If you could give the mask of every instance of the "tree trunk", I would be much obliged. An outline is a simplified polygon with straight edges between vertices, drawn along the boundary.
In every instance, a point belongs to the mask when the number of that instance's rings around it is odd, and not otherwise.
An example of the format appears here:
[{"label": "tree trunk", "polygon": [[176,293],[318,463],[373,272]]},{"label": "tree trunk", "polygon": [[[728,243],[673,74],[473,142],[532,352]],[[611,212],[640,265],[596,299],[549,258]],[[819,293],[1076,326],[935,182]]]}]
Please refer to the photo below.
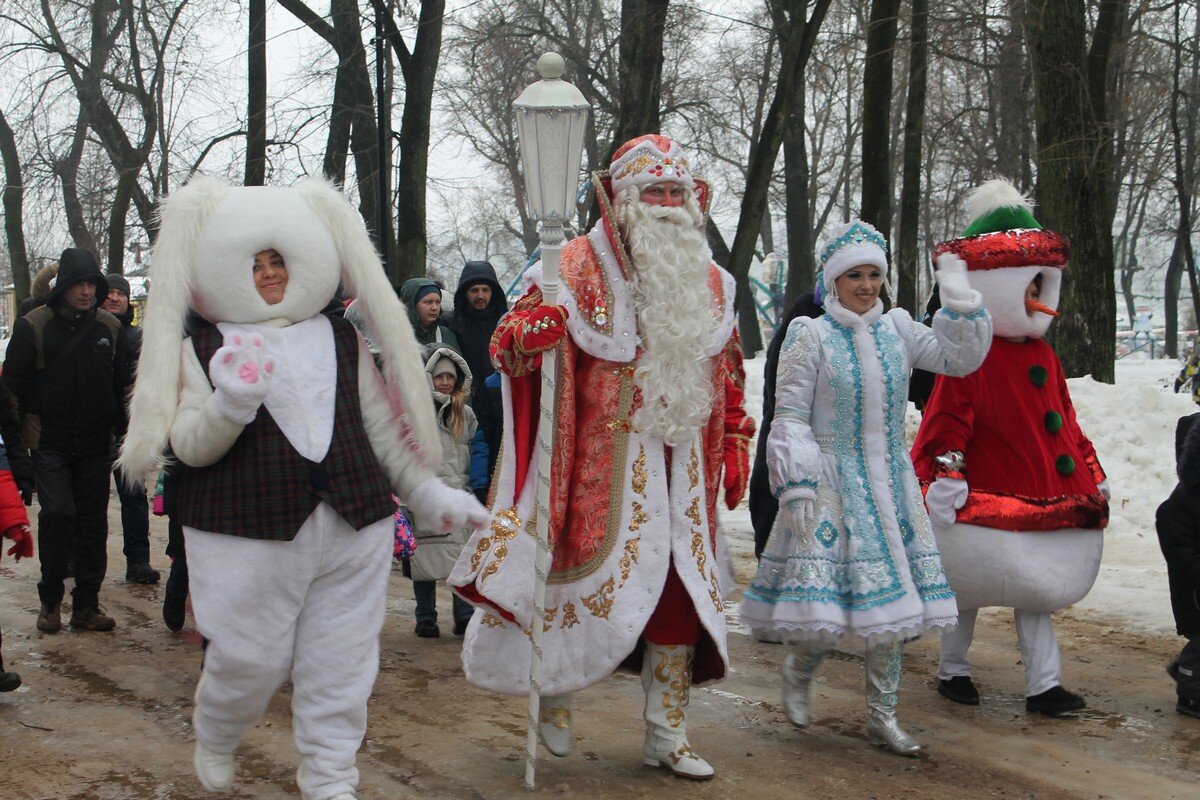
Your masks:
[{"label": "tree trunk", "polygon": [[[395,258],[389,260],[389,269],[396,286],[409,278],[425,275],[427,264],[426,197],[432,101],[435,75],[439,61],[446,0],[422,0],[416,38],[410,55],[398,33],[390,34],[396,23],[389,17],[389,41],[398,59],[405,88],[405,100],[398,140],[399,160],[397,170],[396,235]],[[377,6],[381,0],[372,0]]]},{"label": "tree trunk", "polygon": [[1059,308],[1062,313],[1053,332],[1054,343],[1068,378],[1091,374],[1096,380],[1112,383],[1114,379],[1115,333],[1115,295],[1112,238],[1112,213],[1107,202],[1111,135],[1105,116],[1106,73],[1117,16],[1118,0],[1102,0],[1091,52],[1087,52],[1085,6],[1083,0],[1028,0],[1026,26],[1036,97],[1038,192],[1041,220],[1047,227],[1070,236],[1072,244],[1071,266],[1064,274]]},{"label": "tree trunk", "polygon": [[862,220],[874,226],[889,240],[892,211],[892,194],[889,152],[889,126],[892,104],[893,72],[900,0],[872,0],[867,32],[866,55],[863,76],[862,143],[862,189],[860,211]]},{"label": "tree trunk", "polygon": [[0,112],[0,157],[3,161],[5,176],[2,206],[4,214],[4,228],[8,255],[14,287],[15,300],[17,304],[29,297],[31,284],[28,255],[23,229],[23,199],[24,187],[20,157],[13,132],[1,110]]},{"label": "tree trunk", "polygon": [[[1197,286],[1194,252],[1192,246],[1192,188],[1195,180],[1196,117],[1194,90],[1198,88],[1196,43],[1200,36],[1200,19],[1196,22],[1198,34],[1188,49],[1191,62],[1190,87],[1184,88],[1182,80],[1184,44],[1180,24],[1180,10],[1178,2],[1174,8],[1174,25],[1172,95],[1169,111],[1174,161],[1174,186],[1178,211],[1178,223],[1168,276],[1169,287],[1165,351],[1168,357],[1178,357],[1178,302],[1180,273],[1187,273],[1194,312],[1200,311],[1200,293]],[[1186,123],[1180,124],[1180,106],[1184,107]]]},{"label": "tree trunk", "polygon": [[249,0],[248,71],[247,145],[244,182],[248,186],[260,186],[265,183],[266,163],[266,108],[267,86],[266,37],[266,0]]},{"label": "tree trunk", "polygon": [[817,270],[814,237],[813,200],[809,193],[811,174],[806,137],[806,98],[804,82],[798,80],[793,85],[783,136],[785,205],[786,214],[785,223],[788,257],[786,282],[782,310],[790,308],[802,294],[813,290]]},{"label": "tree trunk", "polygon": [[53,169],[61,184],[64,208],[68,229],[74,246],[88,250],[100,261],[99,248],[95,238],[87,223],[86,216],[78,192],[78,173],[88,130],[87,116],[85,110],[81,107],[77,118],[71,147],[65,156],[54,163]]},{"label": "tree trunk", "polygon": [[753,145],[746,177],[746,190],[742,199],[738,224],[730,254],[729,267],[737,282],[739,321],[743,349],[748,357],[754,357],[762,348],[762,338],[750,291],[749,271],[763,218],[767,211],[768,193],[773,170],[783,138],[783,131],[795,85],[802,82],[804,70],[818,29],[829,7],[830,0],[815,0],[809,20],[805,20],[806,3],[800,0],[787,3],[789,29],[786,35],[775,93],[763,123],[761,138]]},{"label": "tree trunk", "polygon": [[919,219],[921,192],[922,142],[923,138],[926,86],[928,0],[912,0],[911,40],[908,91],[905,116],[902,163],[903,173],[899,217],[896,304],[917,318],[918,300]]},{"label": "tree trunk", "polygon": [[621,35],[619,42],[619,80],[620,94],[614,137],[607,155],[606,164],[619,146],[630,139],[643,134],[659,132],[664,33],[669,4],[669,0],[622,0]]},{"label": "tree trunk", "polygon": [[127,172],[119,177],[115,189],[109,214],[106,271],[113,274],[123,274],[123,261],[125,253],[125,236],[128,212],[132,202],[133,188],[137,181],[138,172]]}]

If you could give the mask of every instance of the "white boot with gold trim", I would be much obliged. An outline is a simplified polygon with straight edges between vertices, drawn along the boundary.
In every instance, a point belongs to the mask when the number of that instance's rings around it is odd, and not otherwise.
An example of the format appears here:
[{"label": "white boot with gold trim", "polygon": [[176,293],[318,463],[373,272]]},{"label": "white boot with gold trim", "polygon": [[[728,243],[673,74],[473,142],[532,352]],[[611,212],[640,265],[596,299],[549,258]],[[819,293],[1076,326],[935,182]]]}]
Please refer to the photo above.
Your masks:
[{"label": "white boot with gold trim", "polygon": [[658,645],[647,642],[642,667],[642,684],[646,694],[645,718],[647,727],[643,751],[645,765],[663,766],[678,776],[696,780],[707,780],[713,777],[714,769],[691,750],[686,737],[686,707],[689,701],[694,647],[683,645]]},{"label": "white boot with gold trim", "polygon": [[564,757],[570,752],[571,742],[571,694],[555,696],[541,696],[539,706],[539,734],[543,744],[554,756]]}]

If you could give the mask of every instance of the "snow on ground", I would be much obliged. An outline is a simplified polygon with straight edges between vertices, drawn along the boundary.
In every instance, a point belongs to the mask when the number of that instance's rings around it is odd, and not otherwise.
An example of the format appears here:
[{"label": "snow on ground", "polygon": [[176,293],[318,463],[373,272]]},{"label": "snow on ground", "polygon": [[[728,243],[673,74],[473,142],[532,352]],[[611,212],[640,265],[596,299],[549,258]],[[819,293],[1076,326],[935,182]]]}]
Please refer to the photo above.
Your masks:
[{"label": "snow on ground", "polygon": [[[1095,445],[1112,491],[1111,514],[1100,573],[1091,592],[1074,609],[1114,618],[1134,630],[1162,633],[1174,632],[1165,567],[1155,532],[1155,510],[1175,486],[1174,430],[1179,417],[1198,411],[1187,393],[1174,394],[1171,388],[1180,363],[1170,359],[1151,360],[1132,356],[1116,362],[1116,385],[1103,384],[1086,377],[1068,381],[1079,424]],[[753,534],[746,503],[721,516],[742,581],[748,580],[753,566]],[[755,420],[761,420],[764,355],[746,362],[746,407]],[[911,441],[921,417],[911,404],[909,408],[909,437]],[[735,613],[731,608],[730,623],[740,630]]]}]

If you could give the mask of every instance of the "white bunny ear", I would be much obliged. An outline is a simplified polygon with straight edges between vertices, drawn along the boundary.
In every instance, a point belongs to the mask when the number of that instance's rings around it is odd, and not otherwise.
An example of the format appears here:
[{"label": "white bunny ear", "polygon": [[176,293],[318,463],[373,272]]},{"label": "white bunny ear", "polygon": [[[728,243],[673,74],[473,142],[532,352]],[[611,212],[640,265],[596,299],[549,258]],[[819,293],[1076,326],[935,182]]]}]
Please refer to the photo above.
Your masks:
[{"label": "white bunny ear", "polygon": [[405,311],[388,279],[360,216],[341,192],[329,181],[319,178],[309,178],[297,184],[296,188],[325,223],[334,240],[340,258],[343,288],[358,300],[363,318],[374,335],[383,359],[383,372],[389,400],[399,421],[398,434],[426,467],[436,470],[441,461],[441,449],[435,420],[420,357],[420,350]]},{"label": "white bunny ear", "polygon": [[158,214],[159,228],[150,259],[148,296],[143,326],[143,341],[137,369],[137,377],[129,408],[129,425],[117,464],[127,482],[136,484],[161,464],[177,409],[181,346],[187,314],[191,306],[191,292],[194,279],[195,248],[198,237],[229,191],[229,187],[220,180],[197,174],[183,187],[162,201]]}]

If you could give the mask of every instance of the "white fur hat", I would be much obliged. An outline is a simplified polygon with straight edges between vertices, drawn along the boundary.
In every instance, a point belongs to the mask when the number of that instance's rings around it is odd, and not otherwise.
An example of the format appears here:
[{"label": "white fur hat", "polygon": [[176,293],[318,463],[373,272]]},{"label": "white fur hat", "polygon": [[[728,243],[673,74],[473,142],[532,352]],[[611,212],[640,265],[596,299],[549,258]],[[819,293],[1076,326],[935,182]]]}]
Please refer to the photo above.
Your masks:
[{"label": "white fur hat", "polygon": [[[130,422],[118,465],[130,481],[137,481],[161,464],[177,409],[181,346],[186,316],[192,307],[212,322],[258,323],[283,318],[295,323],[319,313],[335,295],[339,283],[360,301],[360,310],[381,351],[388,398],[397,420],[397,445],[410,448],[425,465],[435,468],[441,458],[436,425],[428,400],[418,346],[404,310],[387,279],[360,216],[334,184],[312,177],[292,187],[232,187],[207,176],[196,176],[161,204],[159,233],[152,254],[143,343],[130,409]],[[254,253],[273,248],[284,257],[289,277],[283,301],[267,306],[254,287],[252,272]]]},{"label": "white fur hat", "polygon": [[858,220],[853,221],[835,230],[819,252],[819,265],[822,287],[827,297],[832,295],[834,283],[837,278],[853,267],[864,265],[875,265],[886,275],[888,267],[887,254],[887,242],[879,231],[869,224]]}]

